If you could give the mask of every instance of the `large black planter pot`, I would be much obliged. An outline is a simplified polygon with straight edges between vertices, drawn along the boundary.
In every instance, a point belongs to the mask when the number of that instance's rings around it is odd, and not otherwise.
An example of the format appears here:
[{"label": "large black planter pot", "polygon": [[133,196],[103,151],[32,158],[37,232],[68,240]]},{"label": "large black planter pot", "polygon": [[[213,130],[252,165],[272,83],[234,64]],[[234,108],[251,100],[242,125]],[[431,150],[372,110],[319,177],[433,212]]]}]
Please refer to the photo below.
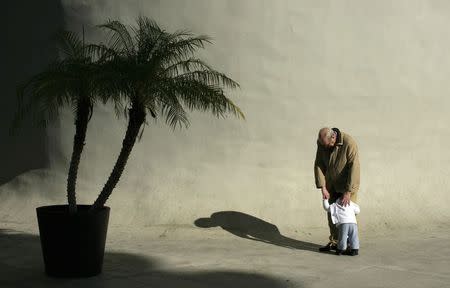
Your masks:
[{"label": "large black planter pot", "polygon": [[107,231],[110,208],[105,206],[100,210],[94,213],[88,213],[89,205],[77,205],[79,211],[74,215],[69,215],[68,209],[68,205],[50,205],[36,208],[39,229],[46,274],[53,277],[87,277],[97,275],[102,271],[103,258]]}]

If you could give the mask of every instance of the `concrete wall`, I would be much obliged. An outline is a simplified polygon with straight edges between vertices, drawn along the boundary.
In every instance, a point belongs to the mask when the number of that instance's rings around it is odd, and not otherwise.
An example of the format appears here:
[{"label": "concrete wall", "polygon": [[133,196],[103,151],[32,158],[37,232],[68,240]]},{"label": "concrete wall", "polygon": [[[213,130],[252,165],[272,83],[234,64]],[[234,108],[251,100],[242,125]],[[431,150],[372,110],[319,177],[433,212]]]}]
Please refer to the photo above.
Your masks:
[{"label": "concrete wall", "polygon": [[[99,39],[90,27],[111,18],[131,23],[140,14],[151,17],[169,30],[183,28],[213,36],[214,44],[201,53],[202,58],[218,69],[227,73],[242,85],[242,89],[230,95],[246,114],[248,120],[216,119],[207,114],[192,113],[190,129],[172,131],[162,123],[150,123],[141,142],[136,145],[124,175],[108,203],[112,208],[111,223],[142,226],[160,224],[191,225],[197,219],[218,211],[231,210],[247,213],[286,229],[326,226],[325,212],[321,208],[321,194],[314,186],[313,171],[317,130],[324,125],[337,127],[353,136],[359,144],[361,159],[361,187],[359,196],[361,229],[381,229],[430,224],[449,220],[450,153],[447,145],[450,140],[450,115],[447,110],[450,104],[450,54],[450,4],[446,1],[237,1],[77,1],[63,1],[66,20],[69,27],[80,31],[82,24],[87,25],[88,39]],[[59,123],[58,149],[51,153],[52,169],[31,171],[2,186],[1,202],[2,219],[18,221],[34,218],[32,208],[38,205],[65,201],[65,180],[74,129],[72,116],[66,111]],[[87,144],[80,169],[78,192],[79,201],[88,203],[94,200],[110,172],[121,144],[126,122],[115,119],[110,107],[97,107],[87,134]]]}]

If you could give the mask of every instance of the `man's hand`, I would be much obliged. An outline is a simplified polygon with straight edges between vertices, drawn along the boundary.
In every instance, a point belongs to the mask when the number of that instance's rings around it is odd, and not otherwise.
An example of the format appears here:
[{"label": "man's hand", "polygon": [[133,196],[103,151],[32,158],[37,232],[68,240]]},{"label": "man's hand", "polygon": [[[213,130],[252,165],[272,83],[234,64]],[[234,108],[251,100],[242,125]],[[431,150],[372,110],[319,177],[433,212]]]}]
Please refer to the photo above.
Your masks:
[{"label": "man's hand", "polygon": [[324,186],[321,188],[322,192],[323,199],[329,199],[330,197],[329,193],[326,187]]},{"label": "man's hand", "polygon": [[350,200],[351,192],[345,192],[342,197],[342,202],[341,202],[343,206],[351,205],[350,204]]}]

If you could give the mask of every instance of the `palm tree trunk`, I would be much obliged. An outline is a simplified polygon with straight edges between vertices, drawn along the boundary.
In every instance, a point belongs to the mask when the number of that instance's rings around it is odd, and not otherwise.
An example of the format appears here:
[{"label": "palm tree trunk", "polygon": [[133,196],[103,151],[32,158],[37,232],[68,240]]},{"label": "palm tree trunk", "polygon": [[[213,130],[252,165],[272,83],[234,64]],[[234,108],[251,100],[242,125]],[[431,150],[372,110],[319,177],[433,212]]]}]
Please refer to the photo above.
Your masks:
[{"label": "palm tree trunk", "polygon": [[145,116],[146,116],[144,108],[137,105],[133,105],[129,112],[129,119],[127,128],[120,153],[117,159],[113,169],[110,175],[101,192],[89,210],[92,211],[102,208],[114,189],[120,178],[126,165],[127,161],[135,143],[141,127],[145,120]]},{"label": "palm tree trunk", "polygon": [[73,214],[77,212],[76,195],[76,185],[78,169],[82,152],[85,144],[86,133],[87,129],[90,109],[90,104],[88,100],[82,100],[84,99],[78,101],[77,105],[75,125],[76,129],[73,144],[73,150],[71,158],[67,181],[67,196],[69,207],[69,213]]}]

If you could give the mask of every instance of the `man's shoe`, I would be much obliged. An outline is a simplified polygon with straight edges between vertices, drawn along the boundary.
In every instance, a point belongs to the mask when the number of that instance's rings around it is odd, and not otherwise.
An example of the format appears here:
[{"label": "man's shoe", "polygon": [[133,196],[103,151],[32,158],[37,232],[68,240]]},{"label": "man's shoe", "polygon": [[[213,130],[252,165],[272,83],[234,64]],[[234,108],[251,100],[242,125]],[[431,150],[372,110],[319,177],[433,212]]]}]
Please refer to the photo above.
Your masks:
[{"label": "man's shoe", "polygon": [[332,250],[336,250],[337,245],[330,242],[328,244],[324,246],[319,248],[319,251],[324,252]]},{"label": "man's shoe", "polygon": [[354,256],[359,255],[359,249],[349,249],[351,250],[346,250],[343,254],[351,256]]},{"label": "man's shoe", "polygon": [[336,248],[336,252],[335,253],[336,255],[340,255],[344,253],[344,250],[341,250]]}]

